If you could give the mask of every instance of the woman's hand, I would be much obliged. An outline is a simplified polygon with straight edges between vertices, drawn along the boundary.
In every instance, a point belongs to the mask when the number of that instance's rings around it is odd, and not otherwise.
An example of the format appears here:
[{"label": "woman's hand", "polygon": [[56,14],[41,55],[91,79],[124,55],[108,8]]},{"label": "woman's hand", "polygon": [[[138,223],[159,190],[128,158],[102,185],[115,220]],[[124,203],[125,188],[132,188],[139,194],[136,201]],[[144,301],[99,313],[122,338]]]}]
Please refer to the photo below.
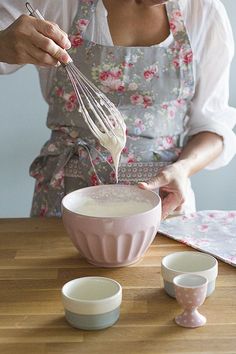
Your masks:
[{"label": "woman's hand", "polygon": [[186,199],[186,194],[188,183],[188,176],[180,161],[175,163],[164,168],[160,171],[156,177],[146,183],[147,182],[141,182],[137,185],[141,188],[149,190],[159,189],[159,194],[162,200],[162,218],[164,219],[174,211],[180,210],[182,205]]},{"label": "woman's hand", "polygon": [[70,58],[65,49],[70,49],[70,42],[66,33],[61,30],[58,25],[51,22],[38,19],[26,15],[22,15],[7,28],[0,32],[0,61],[12,64],[33,64],[41,66],[47,66],[56,65],[60,62],[67,63]]},{"label": "woman's hand", "polygon": [[223,138],[217,134],[210,132],[204,131],[189,138],[188,142],[182,151],[177,162],[173,163],[173,164],[162,169],[158,175],[147,183],[143,182],[138,183],[140,188],[152,190],[159,188],[159,193],[162,200],[162,217],[165,218],[174,211],[179,211],[186,199],[186,194],[189,182],[188,177],[189,177],[201,170],[222,153],[223,149]]}]

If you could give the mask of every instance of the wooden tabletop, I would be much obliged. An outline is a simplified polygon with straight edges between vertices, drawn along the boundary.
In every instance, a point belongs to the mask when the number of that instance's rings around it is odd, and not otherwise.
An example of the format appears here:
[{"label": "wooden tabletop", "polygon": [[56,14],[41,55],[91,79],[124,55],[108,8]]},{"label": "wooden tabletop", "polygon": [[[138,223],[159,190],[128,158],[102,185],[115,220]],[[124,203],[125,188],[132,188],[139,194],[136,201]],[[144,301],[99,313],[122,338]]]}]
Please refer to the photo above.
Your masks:
[{"label": "wooden tabletop", "polygon": [[[176,301],[165,294],[160,273],[161,259],[166,255],[176,251],[191,250],[191,248],[160,235],[155,240],[142,261],[128,267],[109,269],[95,267],[87,263],[78,253],[67,236],[60,219],[34,218],[35,219],[0,219],[0,354],[130,354],[193,353],[236,354],[236,269],[219,261],[219,273],[215,291],[205,302],[199,311],[207,317],[207,324],[203,327],[195,329],[186,329],[178,326],[173,322],[174,317],[182,311]],[[70,327],[65,320],[60,294],[63,284],[71,279],[92,275],[110,277],[120,282],[123,288],[123,298],[120,319],[113,327],[99,331],[82,331]]]}]

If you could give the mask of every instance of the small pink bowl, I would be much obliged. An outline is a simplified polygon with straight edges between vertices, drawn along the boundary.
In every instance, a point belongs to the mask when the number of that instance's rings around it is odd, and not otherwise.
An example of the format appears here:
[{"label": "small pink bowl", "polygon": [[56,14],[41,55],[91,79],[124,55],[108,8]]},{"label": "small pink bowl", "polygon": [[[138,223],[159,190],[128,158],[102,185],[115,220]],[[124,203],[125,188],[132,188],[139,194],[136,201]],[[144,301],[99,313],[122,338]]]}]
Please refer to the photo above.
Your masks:
[{"label": "small pink bowl", "polygon": [[159,196],[155,192],[144,190],[132,185],[120,185],[102,185],[80,189],[73,192],[65,196],[62,201],[62,215],[64,226],[74,245],[87,260],[89,262],[97,266],[106,267],[116,267],[128,265],[138,261],[143,256],[153,240],[158,230],[161,219],[161,201]]}]

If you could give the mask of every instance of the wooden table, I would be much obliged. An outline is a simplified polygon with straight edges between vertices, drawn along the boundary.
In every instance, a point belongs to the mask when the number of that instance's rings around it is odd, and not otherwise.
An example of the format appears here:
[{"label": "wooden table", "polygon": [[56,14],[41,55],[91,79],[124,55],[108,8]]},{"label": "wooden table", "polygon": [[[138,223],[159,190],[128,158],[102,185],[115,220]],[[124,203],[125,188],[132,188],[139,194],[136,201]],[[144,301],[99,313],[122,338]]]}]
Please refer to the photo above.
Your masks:
[{"label": "wooden table", "polygon": [[[165,294],[160,273],[160,265],[162,257],[172,252],[191,249],[161,235],[156,238],[143,260],[133,266],[116,269],[95,268],[82,259],[67,237],[60,219],[0,219],[0,354],[7,354],[117,354],[206,353],[236,354],[236,269],[219,261],[219,274],[215,292],[205,302],[200,311],[207,317],[207,325],[201,328],[193,329],[181,328],[174,323],[173,319],[181,310],[176,301]],[[70,327],[65,320],[60,295],[60,290],[64,283],[75,277],[98,275],[113,278],[120,282],[123,288],[123,297],[120,320],[112,327],[101,331],[82,331]]]}]

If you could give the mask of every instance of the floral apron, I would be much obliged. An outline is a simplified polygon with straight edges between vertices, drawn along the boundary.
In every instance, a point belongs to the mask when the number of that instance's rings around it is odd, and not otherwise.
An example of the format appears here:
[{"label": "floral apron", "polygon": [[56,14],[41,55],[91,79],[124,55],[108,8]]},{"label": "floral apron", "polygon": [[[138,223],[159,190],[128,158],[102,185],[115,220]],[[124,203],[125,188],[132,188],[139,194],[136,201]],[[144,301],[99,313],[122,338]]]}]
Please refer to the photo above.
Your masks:
[{"label": "floral apron", "polygon": [[[119,172],[119,183],[137,183],[137,181],[146,181],[155,176],[161,168],[177,160],[181,150],[186,132],[189,105],[194,93],[193,58],[191,47],[177,0],[169,1],[166,5],[167,14],[169,19],[171,34],[173,39],[167,47],[156,45],[149,47],[126,47],[101,45],[90,41],[86,36],[86,30],[97,6],[97,0],[92,1],[82,0],[78,2],[78,10],[71,29],[70,38],[72,45],[70,53],[75,65],[96,85],[101,89],[123,114],[127,128],[127,142],[121,156]],[[63,67],[59,67],[55,72],[50,98],[47,126],[52,130],[51,138],[43,147],[39,156],[35,159],[30,168],[30,173],[36,180],[31,215],[52,216],[61,216],[61,201],[64,195],[76,189],[101,183],[107,184],[115,182],[115,176],[110,153],[102,147],[91,133],[78,109],[76,97],[66,71]]]}]

